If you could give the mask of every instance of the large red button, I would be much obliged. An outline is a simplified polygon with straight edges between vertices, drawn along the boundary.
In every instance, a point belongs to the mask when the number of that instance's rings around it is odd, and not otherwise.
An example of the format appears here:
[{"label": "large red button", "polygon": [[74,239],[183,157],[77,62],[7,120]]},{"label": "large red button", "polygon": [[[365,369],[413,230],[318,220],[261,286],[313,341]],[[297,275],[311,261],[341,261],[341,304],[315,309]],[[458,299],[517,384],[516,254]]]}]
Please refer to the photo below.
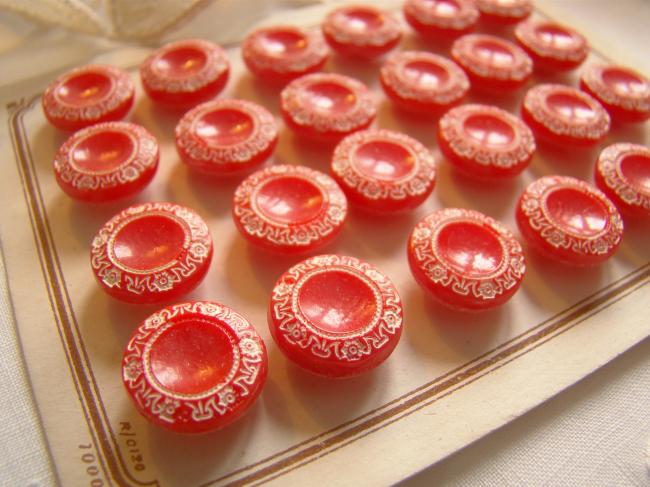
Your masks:
[{"label": "large red button", "polygon": [[580,81],[580,87],[600,102],[608,112],[612,119],[617,122],[632,122],[637,123],[642,122],[650,118],[650,80],[633,70],[619,66],[591,65],[583,71]]},{"label": "large red button", "polygon": [[290,26],[276,26],[257,30],[247,36],[242,45],[242,56],[249,70],[262,80],[283,84],[303,75],[321,70],[328,58],[328,49],[321,33],[316,30],[309,31]]},{"label": "large red button", "polygon": [[515,39],[532,58],[536,69],[551,71],[568,71],[576,68],[586,59],[590,50],[587,40],[580,34],[574,30],[558,24],[544,21],[531,21],[519,23],[515,29]]},{"label": "large red button", "polygon": [[127,208],[108,221],[99,231],[92,243],[90,255],[92,269],[99,284],[108,294],[122,301],[133,303],[154,303],[174,299],[194,289],[204,278],[212,258],[212,241],[207,225],[200,216],[190,209],[171,203],[145,203]]},{"label": "large red button", "polygon": [[504,304],[518,290],[526,269],[522,247],[510,231],[492,218],[473,210],[446,208],[432,213],[417,224],[411,234],[408,243],[408,259],[411,270],[417,282],[437,300],[450,308],[471,311],[478,311]]},{"label": "large red button", "polygon": [[332,48],[343,55],[371,58],[381,56],[397,46],[402,36],[402,30],[400,24],[390,13],[379,10],[372,6],[344,6],[329,13],[322,24],[322,29],[325,39]]},{"label": "large red button", "polygon": [[533,66],[532,60],[521,48],[510,42],[494,36],[479,34],[469,34],[458,39],[454,42],[451,52],[453,58],[468,74],[473,88],[500,94],[507,94],[512,91],[520,88],[527,83],[532,74]]},{"label": "large red button", "polygon": [[619,210],[627,215],[650,218],[650,149],[641,145],[626,143],[618,143],[605,148],[599,156],[595,169],[595,181],[598,188],[606,194],[615,204]]},{"label": "large red button", "polygon": [[121,120],[126,116],[133,104],[134,96],[134,85],[129,74],[115,67],[104,65],[89,65],[69,71],[56,79],[46,88],[42,98],[42,106],[47,119],[55,126],[61,129],[73,131],[101,122]]},{"label": "large red button", "polygon": [[401,108],[421,113],[439,115],[462,100],[470,89],[469,81],[465,73],[456,63],[442,56],[422,51],[405,51],[391,55],[381,69],[380,78],[382,86],[389,98]]},{"label": "large red button", "polygon": [[287,125],[299,135],[311,138],[335,141],[355,131],[367,128],[375,118],[377,110],[373,96],[364,84],[353,78],[337,74],[316,73],[307,75],[293,81],[285,87],[281,94],[281,111]]},{"label": "large red button", "polygon": [[522,234],[529,244],[545,256],[569,265],[584,266],[597,264],[609,258],[619,246],[623,232],[623,224],[619,212],[609,199],[599,190],[584,182],[574,178],[562,176],[547,176],[535,181],[528,186],[519,199],[516,212],[517,223]]},{"label": "large red button", "polygon": [[255,329],[244,317],[224,305],[212,302],[199,301],[178,304],[164,308],[147,318],[135,331],[125,349],[122,362],[122,380],[138,412],[154,424],[179,433],[205,433],[225,427],[243,415],[252,405],[262,391],[267,376],[268,362],[265,345]]},{"label": "large red button", "polygon": [[177,41],[165,45],[147,57],[140,67],[140,74],[144,89],[151,99],[164,105],[183,108],[190,107],[213,98],[224,88],[229,76],[229,62],[225,51],[217,45],[205,40],[194,39]]},{"label": "large red button", "polygon": [[481,14],[481,19],[493,23],[507,25],[517,23],[526,18],[533,12],[533,4],[532,0],[474,0]]},{"label": "large red button", "polygon": [[292,361],[301,367],[313,373],[333,378],[353,376],[371,370],[387,359],[397,345],[401,334],[403,318],[402,304],[398,292],[388,277],[371,265],[352,257],[336,255],[321,255],[300,262],[282,275],[274,287],[268,313],[270,331],[280,350]]},{"label": "large red button", "polygon": [[159,146],[154,136],[141,126],[126,122],[105,122],[88,127],[75,133],[60,147],[53,161],[54,174],[59,185],[70,197],[85,201],[100,202],[112,200],[132,195],[142,190],[152,179],[157,169],[159,158]]},{"label": "large red button", "polygon": [[608,133],[610,126],[610,118],[606,111],[596,100],[586,93],[564,85],[554,84],[541,84],[532,88],[526,93],[521,110],[523,119],[531,128],[538,139],[562,146],[592,146],[598,143]]},{"label": "large red button", "polygon": [[204,103],[187,112],[180,120],[175,130],[176,146],[181,159],[191,167],[205,173],[226,176],[247,172],[266,161],[272,154],[277,144],[278,130],[275,118],[265,108],[250,101],[230,99],[223,99]]},{"label": "large red button", "polygon": [[343,189],[351,202],[366,210],[381,213],[389,213],[413,209],[423,203],[433,190],[435,179],[435,162],[431,151],[416,140],[402,133],[382,129],[357,132],[345,138],[336,148],[333,155],[331,166],[333,177]]},{"label": "large red button", "polygon": [[506,111],[494,106],[472,104],[453,108],[442,117],[439,123],[438,139],[441,151],[454,166],[469,177],[482,178],[492,178],[513,177],[522,172],[530,163],[536,149],[536,145],[532,132],[523,121]]},{"label": "large red button", "polygon": [[347,215],[347,201],[344,194],[333,179],[324,174],[303,166],[275,165],[268,168],[255,172],[240,184],[235,193],[233,201],[233,219],[240,233],[253,244],[272,251],[291,254],[305,253],[323,247],[334,239],[340,231]]},{"label": "large red button", "polygon": [[479,12],[473,0],[405,0],[403,11],[406,20],[417,32],[424,36],[447,39],[465,34],[474,28],[479,18]]}]

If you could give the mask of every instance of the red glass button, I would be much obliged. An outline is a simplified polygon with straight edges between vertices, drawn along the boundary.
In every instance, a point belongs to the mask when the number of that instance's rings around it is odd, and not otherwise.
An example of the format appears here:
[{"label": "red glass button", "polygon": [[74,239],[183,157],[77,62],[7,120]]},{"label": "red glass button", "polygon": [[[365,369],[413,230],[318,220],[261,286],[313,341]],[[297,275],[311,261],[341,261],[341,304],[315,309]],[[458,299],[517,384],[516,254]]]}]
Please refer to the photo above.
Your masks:
[{"label": "red glass button", "polygon": [[530,89],[525,96],[522,106],[522,118],[531,128],[538,139],[562,146],[592,146],[598,143],[608,133],[610,126],[610,117],[602,106],[593,98],[584,92],[564,85],[554,84],[541,84]]},{"label": "red glass button", "polygon": [[333,179],[318,171],[303,166],[275,165],[254,173],[241,183],[235,193],[233,201],[233,218],[237,228],[246,239],[253,244],[271,251],[289,254],[298,254],[313,251],[328,244],[338,235],[347,216],[347,201],[344,194]]},{"label": "red glass button", "polygon": [[134,96],[134,85],[128,73],[112,66],[102,65],[89,65],[69,71],[57,78],[48,86],[43,95],[42,102],[44,113],[49,122],[60,129],[74,131],[101,122],[121,120],[126,116],[133,104]]},{"label": "red glass button", "polygon": [[527,83],[532,74],[533,64],[530,58],[521,48],[510,42],[494,36],[479,34],[469,34],[458,39],[454,42],[451,52],[453,58],[466,72],[469,76],[472,88],[502,94],[506,94],[520,88]]},{"label": "red glass button", "polygon": [[371,265],[352,257],[337,255],[322,255],[307,259],[292,267],[280,277],[273,290],[268,313],[269,328],[276,343],[285,356],[299,366],[313,373],[333,378],[354,376],[375,368],[387,359],[397,345],[401,334],[403,319],[402,305],[398,292],[388,277]]},{"label": "red glass button", "polygon": [[343,75],[335,74],[316,73],[304,76],[291,82],[281,93],[281,111],[286,124],[299,135],[314,139],[323,139],[329,141],[335,141],[355,131],[367,128],[375,118],[377,110],[372,94],[364,84],[357,80]]},{"label": "red glass button", "polygon": [[564,26],[550,22],[526,21],[517,25],[514,32],[516,40],[534,61],[535,68],[548,71],[568,71],[576,68],[586,59],[590,50],[587,40],[580,34],[574,30]]},{"label": "red glass button", "polygon": [[482,20],[497,24],[508,25],[517,23],[528,17],[533,12],[533,4],[532,0],[474,0],[480,12]]},{"label": "red glass button", "polygon": [[529,244],[545,256],[569,265],[582,266],[595,265],[609,258],[619,246],[623,232],[623,224],[619,212],[609,199],[599,190],[584,182],[574,178],[562,176],[547,176],[533,182],[525,190],[521,196],[517,205],[516,216],[520,231]]},{"label": "red glass button", "polygon": [[453,38],[467,33],[475,27],[479,17],[479,12],[473,0],[405,0],[403,11],[406,20],[417,32],[426,37],[445,38]]},{"label": "red glass button", "polygon": [[138,193],[151,181],[157,169],[159,158],[159,146],[154,136],[141,126],[126,122],[105,122],[88,127],[75,133],[60,147],[53,161],[54,174],[59,185],[69,196],[83,201],[100,202],[118,199]]},{"label": "red glass button", "polygon": [[536,149],[535,141],[531,130],[518,118],[506,111],[494,106],[472,104],[453,108],[442,117],[439,123],[438,139],[441,152],[454,166],[469,177],[480,178],[499,178],[516,176],[524,170],[530,163]]},{"label": "red glass button", "polygon": [[171,203],[146,203],[129,207],[113,217],[101,228],[92,243],[90,255],[92,269],[101,287],[114,298],[131,303],[153,303],[171,300],[191,291],[203,280],[212,258],[212,241],[207,225],[193,210]]},{"label": "red glass button", "polygon": [[636,123],[643,122],[650,118],[650,80],[631,69],[619,66],[613,66],[593,65],[584,70],[580,80],[580,86],[582,90],[588,93],[599,101],[608,112],[612,119],[617,122]]},{"label": "red glass button", "polygon": [[253,404],[261,392],[266,380],[268,365],[267,352],[263,341],[253,326],[242,316],[226,306],[214,302],[199,301],[177,304],[164,308],[150,316],[136,329],[125,349],[122,361],[122,380],[138,412],[154,424],[178,433],[204,433],[220,429],[241,417]]},{"label": "red glass button", "polygon": [[328,49],[321,33],[317,31],[309,31],[289,26],[277,26],[257,30],[247,36],[242,45],[242,56],[251,73],[265,81],[283,84],[303,75],[321,70],[328,58]]},{"label": "red glass button", "polygon": [[230,99],[223,99],[204,103],[188,111],[180,120],[175,130],[176,146],[181,159],[191,167],[205,173],[224,176],[245,173],[265,162],[272,154],[277,144],[278,130],[275,119],[271,113],[261,106],[249,101]]},{"label": "red glass button", "polygon": [[333,155],[331,166],[333,177],[345,192],[350,201],[359,207],[368,211],[380,213],[390,213],[413,209],[423,203],[432,192],[435,182],[435,162],[431,151],[416,140],[402,133],[382,129],[357,132],[345,138],[336,148]]},{"label": "red glass button", "polygon": [[437,300],[450,308],[471,311],[478,311],[501,305],[513,296],[519,287],[525,273],[526,267],[522,247],[510,231],[492,218],[473,210],[446,208],[432,213],[417,224],[411,234],[408,243],[408,261],[415,280]]},{"label": "red glass button", "polygon": [[595,168],[595,181],[597,186],[617,207],[621,212],[634,217],[650,217],[650,149],[644,146],[630,143],[617,143],[606,148],[601,152]]},{"label": "red glass button", "polygon": [[422,51],[405,51],[393,54],[381,68],[380,79],[383,88],[388,97],[401,108],[412,111],[428,114],[441,114],[461,101],[465,96],[470,87],[468,78],[464,72],[456,63],[442,56]]},{"label": "red glass button", "polygon": [[334,50],[343,55],[370,58],[381,56],[396,47],[402,38],[402,30],[398,21],[390,14],[372,7],[358,5],[338,8],[327,15],[322,25],[322,31],[327,42]]},{"label": "red glass button", "polygon": [[144,90],[153,101],[171,107],[187,108],[211,99],[218,95],[223,89],[229,77],[229,63],[226,53],[222,48],[215,44],[204,40],[194,39],[173,42],[165,45],[154,52],[143,62],[140,68],[140,74]]}]

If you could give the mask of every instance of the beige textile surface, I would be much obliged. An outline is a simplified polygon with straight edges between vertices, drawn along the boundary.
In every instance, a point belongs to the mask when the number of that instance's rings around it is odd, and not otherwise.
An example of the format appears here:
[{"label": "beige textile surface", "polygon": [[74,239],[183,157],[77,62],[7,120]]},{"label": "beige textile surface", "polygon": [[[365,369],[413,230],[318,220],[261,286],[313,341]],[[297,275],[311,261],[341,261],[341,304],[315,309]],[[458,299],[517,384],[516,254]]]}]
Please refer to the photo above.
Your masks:
[{"label": "beige textile surface", "polygon": [[[435,340],[435,335],[438,335],[439,338],[442,337],[447,340],[450,344],[455,346],[459,345],[462,340],[466,338],[466,337],[458,335],[454,335],[455,332],[447,330],[436,330],[436,333],[433,335],[429,335],[429,339],[433,336]],[[393,471],[389,471],[390,469],[385,470],[387,471],[379,471],[374,476],[370,477],[376,481],[376,482],[381,483],[381,479],[385,479],[387,481],[390,479],[394,479],[396,478],[394,474],[397,469],[396,467]],[[575,361],[574,366],[575,364],[575,370],[580,370],[587,371],[595,365],[590,365],[586,362]],[[494,387],[498,390],[499,386],[503,387],[503,385],[509,383],[508,379],[512,379],[512,376],[516,375],[516,370],[513,370],[511,374],[507,374],[510,376],[505,379],[502,376],[501,379]],[[45,139],[48,143],[52,143],[52,145],[48,147],[36,148],[36,149],[41,151],[40,154],[43,155],[49,150],[51,151],[54,146],[55,140],[51,140],[46,137]],[[487,404],[493,407],[497,407],[501,404],[498,399],[493,399],[491,396],[488,400]],[[640,381],[644,380],[644,377],[646,378],[646,385],[647,383],[647,376],[643,376],[644,375],[640,374],[634,376],[632,383],[636,383],[633,381],[640,380]],[[515,408],[513,410],[513,414],[517,415],[517,411],[521,412],[530,406],[525,406],[519,405],[519,409]],[[457,433],[459,429],[462,430],[462,425],[460,425],[460,428],[451,428],[447,433],[451,434]],[[611,343],[604,349],[606,349],[612,346],[622,347],[625,348],[625,346],[621,343]],[[563,384],[566,385],[570,384],[573,380],[568,377],[563,377]],[[638,400],[643,401],[645,398],[647,401],[647,396],[628,396],[628,399],[632,397]],[[467,404],[472,398],[470,393],[470,396],[465,398],[465,400],[460,402],[462,404]],[[389,123],[392,119],[388,116],[389,114],[387,111],[386,116],[383,120],[384,122]],[[138,114],[143,116],[147,116],[146,110],[143,112],[142,110],[138,112],[136,108],[136,115]],[[477,399],[480,403],[481,401],[486,402],[486,397],[479,395]],[[595,346],[593,348],[594,353],[599,352],[604,351]],[[329,472],[324,473],[331,476],[327,478],[332,478],[331,475],[334,475],[334,478],[338,478],[335,473]],[[418,468],[421,468],[422,464],[417,465],[413,464],[412,469],[414,470]],[[638,479],[634,482],[643,482],[643,478],[638,476],[636,477],[632,477]],[[5,241],[6,232],[4,228],[2,234],[3,240],[3,245]],[[493,338],[488,334],[481,337],[483,339],[489,339]],[[62,209],[56,206],[52,207],[48,206],[48,210],[54,208],[56,212],[56,210]],[[511,485],[517,485],[516,480],[513,476]],[[294,377],[291,379],[298,382],[303,379]],[[620,322],[620,315],[614,314],[618,322]],[[446,194],[445,196],[443,192],[443,196],[448,198],[453,197],[453,195]],[[38,120],[34,119],[33,121],[38,128]],[[276,357],[277,364],[281,362],[281,359]],[[364,450],[360,447],[355,451],[359,452]],[[46,192],[47,195],[48,188],[46,187],[47,183],[44,183]],[[135,58],[139,55],[136,53],[131,55]],[[61,201],[57,201],[57,204],[66,204]],[[392,273],[397,271],[392,271],[388,273],[393,277],[394,277]],[[553,370],[552,364],[549,364],[549,369]],[[639,310],[639,317],[642,318],[641,310]],[[451,175],[447,174],[442,176],[447,178]],[[400,441],[404,441],[404,438],[398,437]],[[533,395],[536,391],[528,391]],[[440,427],[440,431],[444,431],[444,427]],[[629,485],[634,485],[632,479]],[[440,331],[444,332],[441,336],[439,333]],[[115,391],[121,395],[121,389],[120,391]],[[289,155],[288,152],[284,152],[285,155]],[[584,338],[588,338],[589,334],[587,334]],[[641,427],[636,431],[641,431],[642,429]],[[7,146],[6,144],[3,144],[3,148]],[[593,329],[598,329],[597,326],[599,325],[594,325],[596,328]],[[494,485],[492,484],[486,483],[485,485]],[[387,262],[384,268],[389,265]],[[262,322],[262,324],[256,326],[264,326]],[[269,395],[266,396],[273,395],[272,391]],[[473,436],[470,433],[468,436],[469,437]],[[318,391],[313,392],[317,395]],[[630,425],[629,420],[626,424]],[[402,291],[402,287],[400,287],[400,291]],[[305,387],[303,383],[301,387]],[[571,22],[567,20],[568,23],[573,23]],[[359,224],[359,221],[354,223]],[[622,312],[619,309],[618,313]],[[605,346],[601,342],[600,346],[601,345]],[[618,442],[622,444],[625,442]],[[553,484],[551,478],[550,482]],[[252,95],[254,93],[248,93]],[[47,131],[43,132],[47,134]],[[435,312],[438,310],[432,310]],[[54,340],[52,343],[56,343]],[[477,344],[476,347],[480,347]],[[327,387],[324,384],[323,387]],[[632,417],[638,417],[637,415]],[[50,443],[52,440],[50,437]],[[416,442],[411,444],[417,444]],[[625,483],[620,485],[626,485]],[[531,402],[529,401],[523,401],[526,402]],[[394,441],[395,436],[392,440]],[[600,484],[603,485],[608,485],[606,484]],[[51,135],[51,134],[47,136],[49,137]],[[347,243],[352,243],[351,241]],[[496,338],[501,338],[500,336]],[[403,348],[401,344],[400,347]],[[607,356],[606,354],[602,356]],[[560,370],[556,372],[561,372]],[[541,484],[543,482],[538,482]],[[647,421],[644,423],[647,424]],[[641,433],[638,434],[641,436]],[[172,164],[174,163],[170,163],[170,165]],[[3,215],[3,219],[5,218]],[[32,370],[32,374],[34,373]],[[187,444],[184,446],[188,446]],[[556,481],[558,480],[556,477]],[[474,479],[475,481],[478,479]],[[403,281],[406,282],[406,280]],[[580,339],[580,337],[577,338]],[[503,466],[500,467],[503,468]],[[117,63],[117,58],[116,61]],[[36,132],[39,133],[41,132]],[[647,254],[646,257],[647,259]],[[489,390],[491,389],[486,389]],[[277,400],[277,395],[276,398]],[[641,419],[643,418],[638,418]],[[445,425],[440,425],[443,426]],[[191,449],[191,444],[190,447]]]}]

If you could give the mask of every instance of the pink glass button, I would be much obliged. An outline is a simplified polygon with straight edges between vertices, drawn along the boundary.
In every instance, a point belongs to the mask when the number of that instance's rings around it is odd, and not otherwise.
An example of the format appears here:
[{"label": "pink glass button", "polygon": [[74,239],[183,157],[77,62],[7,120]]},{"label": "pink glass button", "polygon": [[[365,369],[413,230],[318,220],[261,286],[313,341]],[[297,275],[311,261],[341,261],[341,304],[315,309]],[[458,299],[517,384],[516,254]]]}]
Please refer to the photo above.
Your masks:
[{"label": "pink glass button", "polygon": [[180,120],[175,130],[176,147],[181,159],[191,167],[202,172],[215,175],[226,176],[248,172],[265,162],[272,154],[277,144],[278,130],[275,118],[265,108],[250,101],[231,99],[222,99],[204,103],[188,111]]},{"label": "pink glass button", "polygon": [[619,66],[592,65],[583,71],[580,81],[580,88],[598,100],[605,107],[614,122],[639,123],[650,118],[650,80],[631,69]]},{"label": "pink glass button", "polygon": [[435,182],[435,163],[432,153],[418,141],[402,133],[383,129],[357,132],[345,138],[336,148],[333,155],[331,166],[333,177],[345,192],[350,202],[365,210],[380,213],[390,213],[413,209],[423,203],[432,192]]},{"label": "pink glass button", "polygon": [[502,94],[507,94],[524,86],[531,77],[533,68],[532,60],[521,48],[510,42],[494,36],[481,34],[468,34],[454,41],[451,52],[453,58],[468,74],[472,87],[479,90]]},{"label": "pink glass button", "polygon": [[322,70],[328,56],[328,49],[321,33],[316,30],[310,31],[290,26],[276,26],[257,30],[248,35],[242,45],[242,56],[249,70],[262,80],[283,84],[301,76]]},{"label": "pink glass button", "polygon": [[288,254],[298,254],[313,251],[328,244],[338,235],[347,216],[347,201],[344,194],[332,178],[324,174],[303,166],[275,165],[255,172],[243,181],[236,190],[233,201],[233,218],[236,226],[242,235],[253,244],[268,250]]},{"label": "pink glass button", "polygon": [[389,13],[370,6],[357,5],[341,7],[329,13],[322,24],[322,31],[327,42],[334,50],[343,55],[370,58],[381,56],[396,47],[402,38],[402,30],[398,21]]},{"label": "pink glass button", "polygon": [[388,97],[397,105],[406,110],[427,114],[439,115],[458,103],[464,98],[470,87],[468,78],[465,73],[456,63],[442,56],[422,51],[405,51],[391,55],[381,69],[380,80],[383,88]]},{"label": "pink glass button", "polygon": [[492,23],[506,25],[517,23],[527,18],[533,12],[533,4],[532,0],[474,0],[480,12],[482,20]]},{"label": "pink glass button", "polygon": [[470,177],[479,178],[500,178],[517,176],[529,165],[536,149],[536,145],[532,132],[523,121],[506,111],[494,106],[473,104],[460,106],[452,109],[443,116],[439,123],[438,139],[441,152],[458,170]]},{"label": "pink glass button", "polygon": [[156,425],[178,433],[205,433],[223,428],[239,418],[252,406],[261,392],[266,381],[268,362],[265,345],[255,329],[245,318],[226,306],[214,302],[198,301],[178,304],[164,308],[148,317],[134,332],[124,351],[122,362],[122,377],[125,388],[139,413]]},{"label": "pink glass button", "polygon": [[650,217],[650,149],[644,146],[630,143],[618,143],[605,148],[599,156],[595,169],[595,181],[597,186],[617,207],[623,214],[635,217]]},{"label": "pink glass button", "polygon": [[42,105],[46,118],[55,126],[60,129],[74,131],[100,122],[121,120],[126,116],[133,104],[134,96],[134,85],[129,74],[115,67],[104,65],[89,65],[69,71],[56,79],[46,88],[42,98]]},{"label": "pink glass button", "polygon": [[596,100],[586,93],[564,85],[554,84],[541,84],[532,88],[526,93],[521,110],[523,119],[531,128],[538,139],[561,146],[593,146],[603,139],[610,129],[610,118],[606,111]]},{"label": "pink glass button", "polygon": [[161,302],[174,299],[194,289],[204,278],[212,258],[212,241],[207,225],[193,210],[171,203],[145,203],[127,208],[109,220],[99,231],[92,243],[90,255],[92,269],[101,288],[116,299],[136,304]]},{"label": "pink glass button", "polygon": [[377,110],[372,94],[364,84],[353,78],[337,74],[316,73],[307,75],[293,81],[285,87],[281,94],[281,111],[286,124],[297,134],[308,138],[335,141],[355,131],[367,128],[375,118]]},{"label": "pink glass button", "polygon": [[273,290],[268,313],[269,328],[275,342],[288,359],[310,372],[332,378],[349,377],[369,371],[384,362],[396,347],[401,334],[403,319],[402,305],[398,292],[388,277],[371,265],[352,257],[337,255],[320,255],[303,261],[291,268],[280,277]]},{"label": "pink glass button", "polygon": [[515,30],[515,38],[525,51],[530,55],[534,62],[535,68],[548,71],[568,71],[576,68],[586,59],[590,50],[587,40],[580,34],[574,30],[564,26],[549,22],[527,21],[518,24]]},{"label": "pink glass button", "polygon": [[511,298],[519,287],[525,273],[526,267],[522,247],[510,231],[492,218],[473,210],[446,208],[432,213],[417,224],[411,234],[408,243],[408,259],[411,270],[417,282],[439,302],[450,308],[469,311],[478,311],[501,305]]},{"label": "pink glass button", "polygon": [[519,199],[516,212],[517,223],[522,234],[531,246],[547,257],[569,265],[580,266],[588,266],[598,264],[609,258],[619,246],[623,232],[623,225],[621,217],[615,206],[602,192],[583,181],[574,178],[562,176],[548,176],[536,180],[527,187]]},{"label": "pink glass button", "polygon": [[138,193],[150,182],[156,171],[159,159],[159,146],[154,136],[141,126],[126,122],[104,122],[83,129],[75,133],[60,147],[53,161],[54,172],[58,185],[70,196],[79,200],[94,202],[110,201]]},{"label": "pink glass button", "polygon": [[479,18],[479,12],[473,0],[405,0],[403,11],[406,21],[420,34],[427,37],[443,38],[447,39],[456,37],[467,33],[474,28]]}]

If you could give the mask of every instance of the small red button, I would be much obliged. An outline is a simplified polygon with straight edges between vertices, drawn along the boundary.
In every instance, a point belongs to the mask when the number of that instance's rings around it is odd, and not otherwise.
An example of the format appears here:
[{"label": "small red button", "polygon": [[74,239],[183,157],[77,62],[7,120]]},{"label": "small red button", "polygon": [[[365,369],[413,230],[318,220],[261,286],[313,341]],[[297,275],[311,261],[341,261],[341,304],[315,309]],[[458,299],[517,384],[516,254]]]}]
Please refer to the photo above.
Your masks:
[{"label": "small red button", "polygon": [[328,14],[322,25],[322,31],[327,42],[334,50],[343,55],[370,58],[381,56],[396,47],[402,38],[402,30],[400,24],[390,13],[368,6],[357,5],[338,8]]},{"label": "small red button", "polygon": [[480,12],[482,20],[496,24],[508,25],[517,23],[528,17],[533,12],[533,4],[532,0],[474,0]]},{"label": "small red button", "polygon": [[608,132],[610,127],[610,117],[602,106],[593,98],[584,92],[564,85],[554,84],[541,84],[532,88],[526,93],[521,110],[523,119],[531,128],[538,139],[561,146],[583,146],[590,147],[601,141]]},{"label": "small red button", "polygon": [[547,257],[569,265],[588,266],[597,264],[609,258],[619,246],[623,232],[623,224],[619,212],[609,199],[599,190],[584,182],[574,178],[562,176],[548,176],[536,180],[527,187],[519,199],[516,212],[517,223],[522,234],[531,246]]},{"label": "small red button", "polygon": [[405,0],[403,11],[406,20],[417,32],[426,37],[443,38],[453,38],[467,33],[474,28],[479,18],[479,12],[473,0]]},{"label": "small red button", "polygon": [[495,178],[512,177],[521,173],[530,163],[536,149],[536,145],[532,132],[523,121],[506,111],[494,106],[471,104],[453,108],[442,117],[439,123],[438,139],[441,152],[454,166],[469,177],[480,178]]},{"label": "small red button", "polygon": [[468,78],[465,73],[456,63],[442,56],[422,51],[405,51],[391,55],[381,69],[380,78],[383,89],[389,98],[401,108],[416,112],[437,115],[443,113],[463,99],[470,87]]},{"label": "small red button", "polygon": [[416,140],[402,133],[382,129],[357,132],[345,138],[336,148],[333,155],[331,166],[333,177],[343,189],[351,202],[368,211],[380,213],[390,213],[413,209],[423,203],[433,190],[435,179],[435,162],[431,151]]},{"label": "small red button", "polygon": [[451,52],[453,58],[468,74],[472,87],[479,90],[502,94],[507,94],[524,86],[531,77],[533,68],[532,60],[521,48],[510,42],[494,36],[479,34],[468,34],[454,41]]},{"label": "small red button", "polygon": [[173,42],[165,45],[154,52],[143,62],[140,68],[140,75],[144,89],[150,98],[156,102],[171,107],[188,108],[205,101],[212,99],[222,91],[229,77],[229,62],[225,51],[217,45],[204,40],[193,39]]},{"label": "small red button", "polygon": [[284,84],[303,75],[321,70],[328,58],[328,49],[321,33],[316,30],[309,31],[290,26],[277,26],[257,30],[248,35],[242,45],[242,56],[249,70],[261,80]]},{"label": "small red button", "polygon": [[58,184],[68,195],[76,199],[93,202],[110,201],[138,193],[151,181],[157,169],[159,158],[159,147],[156,138],[141,126],[126,122],[104,122],[83,129],[75,133],[60,147],[53,161],[54,173]]},{"label": "small red button", "polygon": [[626,143],[617,143],[606,148],[601,152],[595,168],[595,181],[597,186],[617,207],[622,213],[635,217],[650,217],[650,149],[641,145]]},{"label": "small red button", "polygon": [[598,100],[605,107],[614,122],[639,123],[650,118],[650,80],[631,69],[619,66],[592,65],[584,70],[580,80],[580,88]]},{"label": "small red button", "polygon": [[536,69],[551,71],[569,71],[578,67],[588,56],[590,48],[586,39],[580,34],[574,30],[564,26],[550,22],[529,20],[518,24],[514,33],[517,41],[533,60]]},{"label": "small red button", "polygon": [[70,71],[60,76],[51,83],[44,92],[42,99],[42,104],[45,116],[53,125],[60,129],[74,131],[100,122],[121,120],[126,116],[133,104],[134,96],[134,85],[128,73],[112,66],[102,65],[87,65]]},{"label": "small red button", "polygon": [[446,208],[432,213],[417,224],[411,234],[408,245],[408,259],[411,270],[417,282],[437,300],[450,308],[471,311],[478,311],[501,305],[513,296],[519,287],[525,273],[526,267],[522,247],[511,232],[492,218],[473,210]]},{"label": "small red button", "polygon": [[265,108],[250,101],[230,99],[222,99],[204,103],[188,111],[180,120],[175,130],[176,147],[182,160],[191,167],[205,173],[223,176],[245,173],[265,162],[272,154],[277,144],[278,130],[275,118]]},{"label": "small red button", "polygon": [[207,225],[193,210],[171,203],[147,203],[129,207],[113,217],[101,228],[92,243],[90,255],[92,269],[101,287],[114,298],[136,304],[161,302],[177,298],[195,288],[204,278],[212,258],[212,241]]},{"label": "small red button", "polygon": [[276,165],[255,172],[243,181],[236,190],[233,201],[233,218],[237,228],[244,237],[253,244],[272,251],[289,254],[298,254],[313,251],[328,244],[338,235],[347,216],[347,201],[344,194],[333,179],[325,174],[304,166]]},{"label": "small red button", "polygon": [[261,392],[266,381],[268,362],[265,345],[255,329],[245,318],[228,307],[214,302],[199,301],[177,304],[164,308],[147,318],[135,331],[125,349],[122,362],[122,380],[138,412],[154,424],[178,433],[204,433],[223,428],[239,418],[251,407]]},{"label": "small red button", "polygon": [[337,74],[316,73],[307,75],[293,81],[285,87],[281,94],[281,111],[287,125],[299,135],[310,138],[331,141],[336,141],[352,132],[367,128],[375,118],[377,110],[372,94],[364,84],[353,78]]},{"label": "small red button", "polygon": [[398,292],[388,277],[371,265],[352,257],[337,255],[322,255],[307,259],[292,267],[280,277],[273,290],[268,313],[269,328],[276,343],[286,357],[301,367],[313,373],[333,378],[354,376],[375,368],[388,358],[398,343],[401,334],[403,319],[402,305]]}]

